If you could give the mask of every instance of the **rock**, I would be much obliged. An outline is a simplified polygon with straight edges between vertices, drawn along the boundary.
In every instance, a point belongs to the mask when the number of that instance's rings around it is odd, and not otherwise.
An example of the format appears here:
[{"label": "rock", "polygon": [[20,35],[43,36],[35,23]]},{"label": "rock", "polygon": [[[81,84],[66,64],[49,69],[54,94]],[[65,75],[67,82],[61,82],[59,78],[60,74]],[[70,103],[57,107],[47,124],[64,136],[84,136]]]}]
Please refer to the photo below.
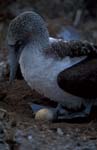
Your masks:
[{"label": "rock", "polygon": [[6,142],[5,140],[6,136],[6,133],[3,125],[1,121],[0,123],[0,150],[9,150],[9,146]]},{"label": "rock", "polygon": [[5,143],[4,142],[0,142],[0,150],[10,150],[8,145]]},{"label": "rock", "polygon": [[3,125],[1,121],[0,123],[0,143],[2,140],[2,143],[5,139],[5,130]]},{"label": "rock", "polygon": [[8,114],[8,113],[5,109],[1,108],[0,109],[0,120],[3,120]]},{"label": "rock", "polygon": [[28,135],[28,140],[31,141],[32,141],[33,138],[32,135]]},{"label": "rock", "polygon": [[64,134],[61,128],[57,128],[57,131],[58,135],[62,136]]},{"label": "rock", "polygon": [[0,81],[4,80],[6,75],[7,75],[8,72],[7,67],[8,66],[6,62],[2,61],[1,63],[0,61]]},{"label": "rock", "polygon": [[36,140],[32,137],[35,137],[31,135],[33,134],[27,134],[27,132],[25,131],[23,131],[19,129],[18,131],[17,129],[15,134],[14,141],[17,143],[14,145],[14,149],[19,150],[28,150],[26,149],[31,150],[39,149],[37,147],[37,144],[34,143],[38,140]]}]

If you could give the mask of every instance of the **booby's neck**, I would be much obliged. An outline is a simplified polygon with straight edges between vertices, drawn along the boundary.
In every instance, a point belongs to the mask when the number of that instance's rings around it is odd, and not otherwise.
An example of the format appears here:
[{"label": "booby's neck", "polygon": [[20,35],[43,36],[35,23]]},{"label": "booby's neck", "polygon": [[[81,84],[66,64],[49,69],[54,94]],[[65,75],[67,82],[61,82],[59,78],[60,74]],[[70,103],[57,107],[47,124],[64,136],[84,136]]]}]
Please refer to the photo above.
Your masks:
[{"label": "booby's neck", "polygon": [[[21,67],[21,71],[23,67],[23,71],[25,69],[31,70],[32,68],[34,65],[37,66],[41,63],[41,61],[44,57],[44,49],[48,47],[49,45],[49,43],[42,45],[44,43],[41,44],[39,41],[38,43],[35,39],[35,41],[33,41],[26,45],[22,51],[20,57],[19,62]],[[29,68],[30,66],[31,68],[31,69]]]},{"label": "booby's neck", "polygon": [[47,59],[46,58],[44,55],[43,50],[40,44],[39,45],[39,42],[37,46],[35,43],[31,44],[33,43],[26,45],[23,50],[20,57],[19,62],[22,74],[25,79],[29,85],[30,86],[31,86],[30,83],[32,83],[32,78],[34,82],[34,77],[38,75],[39,77],[39,75],[42,76],[44,71],[46,71],[48,67],[52,62],[53,61],[51,57],[51,61],[50,61]]},{"label": "booby's neck", "polygon": [[45,30],[44,34],[43,32],[39,32],[36,34],[33,33],[33,37],[32,35],[29,40],[26,44],[23,50],[24,52],[24,50],[27,51],[25,50],[30,51],[34,53],[38,53],[36,52],[40,51],[44,53],[44,50],[48,48],[49,48],[50,44],[49,39],[49,35],[48,30],[45,29]]}]

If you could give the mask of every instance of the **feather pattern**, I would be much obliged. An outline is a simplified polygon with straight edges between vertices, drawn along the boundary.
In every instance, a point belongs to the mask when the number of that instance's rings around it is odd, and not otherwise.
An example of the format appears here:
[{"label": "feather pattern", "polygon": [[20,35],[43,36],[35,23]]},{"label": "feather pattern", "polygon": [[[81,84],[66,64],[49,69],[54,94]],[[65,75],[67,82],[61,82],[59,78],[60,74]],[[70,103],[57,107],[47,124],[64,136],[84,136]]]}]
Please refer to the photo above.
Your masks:
[{"label": "feather pattern", "polygon": [[59,39],[61,40],[53,40],[50,44],[50,48],[48,48],[44,51],[46,55],[50,55],[50,57],[52,56],[62,59],[66,56],[75,57],[82,56],[86,56],[94,58],[97,57],[97,45],[95,45],[86,41],[82,42],[84,41],[66,41]]}]

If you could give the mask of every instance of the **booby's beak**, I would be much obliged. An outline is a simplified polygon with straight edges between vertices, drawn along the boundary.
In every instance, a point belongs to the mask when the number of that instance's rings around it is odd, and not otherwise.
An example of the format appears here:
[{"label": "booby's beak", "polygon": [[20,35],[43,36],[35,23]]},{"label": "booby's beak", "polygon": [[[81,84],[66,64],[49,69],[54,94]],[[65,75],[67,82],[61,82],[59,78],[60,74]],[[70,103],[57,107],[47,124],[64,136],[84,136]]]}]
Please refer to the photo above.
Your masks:
[{"label": "booby's beak", "polygon": [[10,83],[12,83],[16,76],[17,69],[19,64],[18,65],[19,59],[20,54],[19,51],[15,51],[15,47],[13,46],[8,46],[9,55],[8,58],[9,68],[10,74],[9,79]]}]

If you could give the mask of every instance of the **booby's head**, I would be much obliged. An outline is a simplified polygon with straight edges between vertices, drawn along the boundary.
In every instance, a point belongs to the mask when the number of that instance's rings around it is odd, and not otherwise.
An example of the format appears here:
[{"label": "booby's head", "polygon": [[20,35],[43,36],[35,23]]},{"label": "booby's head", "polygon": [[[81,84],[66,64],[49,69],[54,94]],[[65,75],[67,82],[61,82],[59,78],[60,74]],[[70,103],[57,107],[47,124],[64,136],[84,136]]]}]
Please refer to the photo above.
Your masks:
[{"label": "booby's head", "polygon": [[9,25],[7,36],[7,42],[9,54],[9,58],[10,74],[10,81],[14,80],[18,64],[20,56],[21,53],[24,47],[28,44],[33,43],[31,44],[36,45],[40,47],[41,47],[41,49],[47,48],[49,44],[49,36],[47,28],[45,23],[41,16],[40,17],[37,13],[30,11],[29,11],[21,14],[14,19],[13,19]]}]

